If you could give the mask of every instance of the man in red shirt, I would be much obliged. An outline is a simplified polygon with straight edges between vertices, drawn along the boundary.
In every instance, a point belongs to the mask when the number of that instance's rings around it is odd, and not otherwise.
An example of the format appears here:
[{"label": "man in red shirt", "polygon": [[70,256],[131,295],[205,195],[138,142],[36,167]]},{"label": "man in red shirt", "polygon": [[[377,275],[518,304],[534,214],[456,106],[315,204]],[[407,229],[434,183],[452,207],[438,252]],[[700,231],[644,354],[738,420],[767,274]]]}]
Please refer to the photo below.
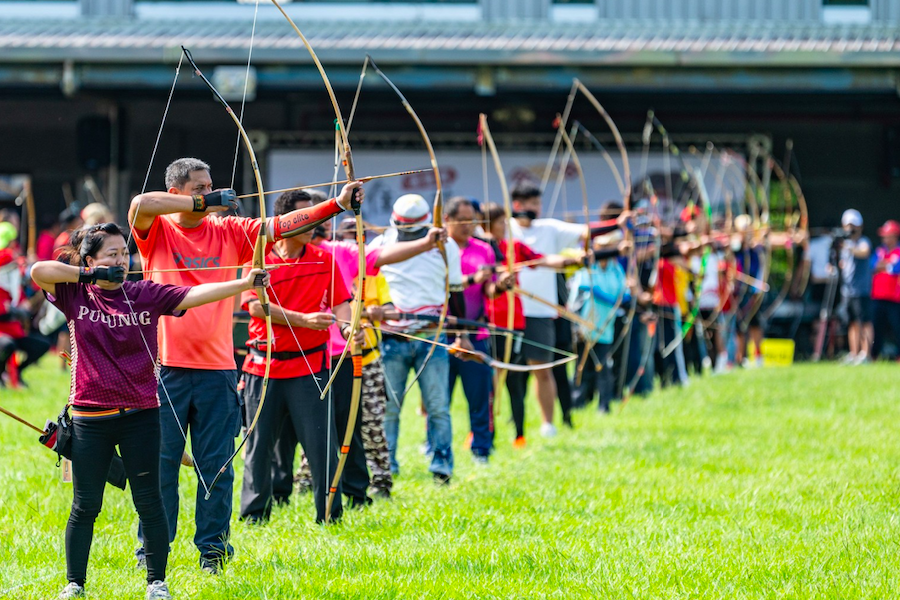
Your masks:
[{"label": "man in red shirt", "polygon": [[[357,182],[348,183],[337,198],[310,208],[291,212],[261,223],[259,219],[233,217],[207,218],[211,214],[227,211],[235,200],[234,190],[213,190],[209,165],[195,158],[180,158],[168,166],[165,177],[167,192],[149,192],[133,198],[128,217],[147,275],[158,283],[192,285],[234,279],[234,270],[226,268],[251,262],[259,228],[265,225],[269,242],[306,232],[335,214],[350,208],[352,197],[361,184]],[[241,413],[233,354],[232,319],[233,302],[226,300],[201,306],[180,318],[163,317],[159,324],[159,393],[162,403],[171,405],[160,410],[161,430],[160,484],[169,524],[170,540],[175,540],[178,510],[178,472],[188,430],[197,453],[194,464],[204,488],[234,453],[234,440],[241,428]],[[214,574],[235,552],[229,542],[234,473],[230,463],[206,501],[202,490],[197,492],[194,542],[200,552],[200,567]],[[137,550],[139,563],[143,563],[143,548]]]},{"label": "man in red shirt", "polygon": [[[290,266],[273,271],[270,293],[274,340],[266,409],[260,414],[256,434],[248,440],[241,498],[241,518],[251,522],[268,521],[272,503],[272,462],[282,426],[289,419],[309,462],[312,475],[317,522],[324,522],[329,485],[338,464],[339,437],[334,419],[330,419],[329,403],[319,400],[320,388],[315,381],[327,382],[329,359],[328,346],[330,326],[335,322],[346,323],[351,320],[350,293],[330,252],[310,243],[314,233],[310,231],[276,242],[265,260],[269,264]],[[254,289],[242,295],[242,304],[250,313],[248,353],[243,365],[245,387],[243,392],[248,420],[256,413],[259,405],[265,368],[266,325],[264,311]],[[275,205],[275,215],[287,214],[308,197],[299,192],[288,192],[279,197]],[[342,511],[340,490],[336,495],[331,517],[337,519]],[[344,323],[339,330],[346,340],[351,326]],[[358,342],[363,343],[363,332],[358,332]]]},{"label": "man in red shirt", "polygon": [[900,223],[894,220],[888,220],[877,232],[882,239],[882,245],[875,250],[873,260],[873,274],[871,296],[873,307],[874,340],[872,352],[873,358],[877,358],[883,348],[885,336],[889,328],[896,340],[900,340],[900,248],[897,243],[900,238]]}]

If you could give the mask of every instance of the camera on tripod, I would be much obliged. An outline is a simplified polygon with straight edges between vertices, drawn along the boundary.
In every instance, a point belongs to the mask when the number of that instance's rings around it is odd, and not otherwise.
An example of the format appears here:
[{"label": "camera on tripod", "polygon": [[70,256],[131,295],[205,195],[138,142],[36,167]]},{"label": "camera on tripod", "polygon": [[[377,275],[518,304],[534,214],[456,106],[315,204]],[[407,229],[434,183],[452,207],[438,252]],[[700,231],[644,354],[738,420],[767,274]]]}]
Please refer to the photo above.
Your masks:
[{"label": "camera on tripod", "polygon": [[840,227],[831,229],[830,235],[834,241],[842,241],[849,238],[851,235],[851,233]]}]

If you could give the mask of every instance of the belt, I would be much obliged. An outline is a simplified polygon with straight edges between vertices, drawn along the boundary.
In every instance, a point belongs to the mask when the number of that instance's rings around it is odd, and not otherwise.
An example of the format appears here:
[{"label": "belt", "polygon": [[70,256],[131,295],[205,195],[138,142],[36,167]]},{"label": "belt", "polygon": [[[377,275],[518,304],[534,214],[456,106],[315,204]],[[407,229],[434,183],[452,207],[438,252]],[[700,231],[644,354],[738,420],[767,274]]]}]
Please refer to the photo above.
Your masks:
[{"label": "belt", "polygon": [[[285,361],[312,355],[319,352],[325,352],[327,348],[327,344],[321,344],[321,345],[311,348],[302,352],[278,351],[271,352],[271,358],[276,360]],[[252,346],[248,348],[249,352],[255,356],[266,357],[266,350]]]}]

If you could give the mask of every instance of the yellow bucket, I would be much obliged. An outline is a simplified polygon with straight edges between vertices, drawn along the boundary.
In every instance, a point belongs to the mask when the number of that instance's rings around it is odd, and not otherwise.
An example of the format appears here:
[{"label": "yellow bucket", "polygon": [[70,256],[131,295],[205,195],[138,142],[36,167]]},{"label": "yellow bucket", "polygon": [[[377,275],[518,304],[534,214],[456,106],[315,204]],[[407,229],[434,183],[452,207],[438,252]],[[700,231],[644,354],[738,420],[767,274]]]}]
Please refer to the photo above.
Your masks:
[{"label": "yellow bucket", "polygon": [[[761,344],[761,351],[764,366],[771,366],[782,367],[791,366],[793,363],[795,348],[795,344],[794,340],[788,339],[764,339]],[[749,343],[747,351],[747,356],[753,356],[752,343]]]}]

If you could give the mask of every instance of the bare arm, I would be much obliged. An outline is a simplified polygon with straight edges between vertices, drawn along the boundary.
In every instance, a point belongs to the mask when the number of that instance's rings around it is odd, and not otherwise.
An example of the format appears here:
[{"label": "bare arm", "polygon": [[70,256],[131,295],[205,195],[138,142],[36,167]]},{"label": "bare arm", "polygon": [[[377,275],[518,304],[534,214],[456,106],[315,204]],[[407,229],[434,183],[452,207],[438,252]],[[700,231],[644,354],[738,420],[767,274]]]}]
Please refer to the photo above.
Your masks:
[{"label": "bare arm", "polygon": [[217,190],[209,194],[197,196],[210,200],[197,200],[195,196],[176,194],[165,192],[148,192],[134,197],[131,202],[128,214],[129,225],[140,231],[146,231],[150,229],[156,216],[185,212],[189,213],[194,212],[207,214],[226,211],[232,208],[231,199],[235,194],[233,190]]},{"label": "bare arm", "polygon": [[[224,299],[256,287],[257,282],[268,287],[269,274],[261,269],[252,269],[245,278],[230,281],[202,284],[192,287],[181,303],[177,306],[177,310],[183,310]],[[256,281],[258,275],[264,277],[262,282]]]},{"label": "bare arm", "polygon": [[375,264],[376,268],[395,263],[402,262],[432,249],[437,246],[438,241],[445,241],[447,238],[446,230],[442,228],[431,228],[426,236],[420,239],[406,242],[398,242],[382,248],[378,259]]},{"label": "bare arm", "polygon": [[43,290],[52,295],[56,295],[55,284],[60,283],[75,283],[79,282],[80,270],[78,266],[70,265],[57,261],[41,261],[34,264],[31,271],[31,276],[34,282]]}]

